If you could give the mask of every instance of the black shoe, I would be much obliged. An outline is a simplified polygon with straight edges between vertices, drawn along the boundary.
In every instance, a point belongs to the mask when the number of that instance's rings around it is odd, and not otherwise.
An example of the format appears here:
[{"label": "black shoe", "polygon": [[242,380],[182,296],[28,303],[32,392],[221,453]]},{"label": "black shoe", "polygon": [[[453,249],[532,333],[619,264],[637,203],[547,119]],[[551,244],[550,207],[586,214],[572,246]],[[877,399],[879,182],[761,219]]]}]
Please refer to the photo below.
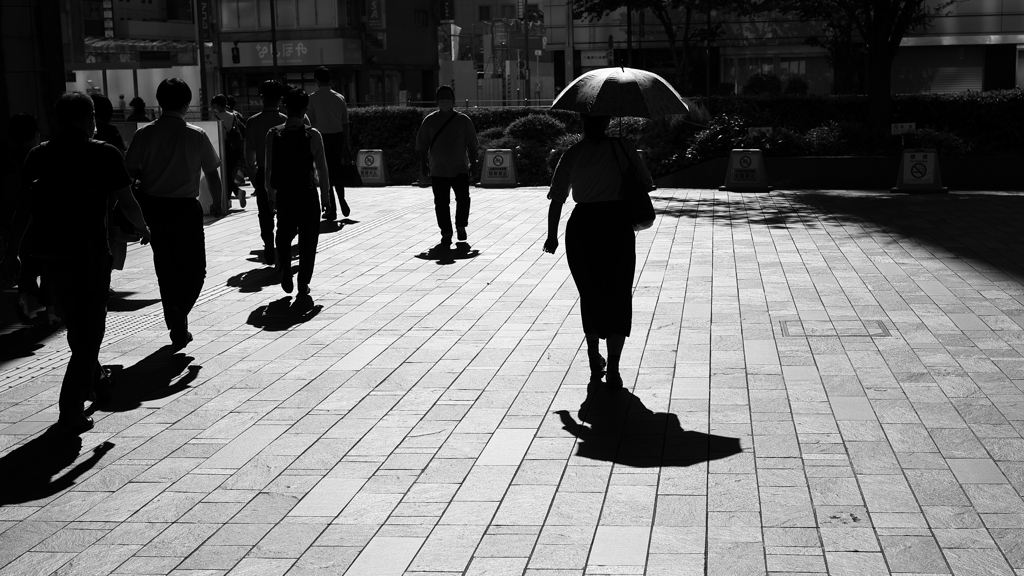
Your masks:
[{"label": "black shoe", "polygon": [[310,289],[308,285],[305,285],[301,283],[299,283],[298,290],[298,295],[301,296],[308,296],[310,293]]},{"label": "black shoe", "polygon": [[450,246],[452,242],[452,238],[450,234],[448,235],[442,235],[441,240],[439,246]]},{"label": "black shoe", "polygon": [[69,416],[61,415],[57,421],[56,425],[63,430],[76,435],[83,433],[93,428],[94,422],[92,418],[81,413]]},{"label": "black shoe", "polygon": [[31,320],[30,312],[26,301],[18,299],[15,304],[15,311],[18,318],[23,324],[28,324]]},{"label": "black shoe", "polygon": [[606,381],[609,387],[609,388],[616,389],[623,387],[623,381],[620,374],[617,372],[608,372],[606,376]]},{"label": "black shoe", "polygon": [[465,227],[463,227],[459,226],[458,228],[457,226],[457,239],[460,241],[466,241],[468,236]]},{"label": "black shoe", "polygon": [[178,349],[183,348],[189,343],[193,341],[193,336],[188,330],[183,330],[178,332],[172,331],[170,336],[171,338],[172,345]]},{"label": "black shoe", "polygon": [[335,211],[328,211],[324,213],[323,219],[327,221],[333,221],[337,220],[337,215]]},{"label": "black shoe", "polygon": [[344,217],[348,217],[350,214],[350,208],[346,201],[343,198],[341,201],[341,210]]},{"label": "black shoe", "polygon": [[239,189],[237,192],[237,195],[239,202],[241,208],[245,208],[247,203],[246,196],[243,190]]},{"label": "black shoe", "polygon": [[292,275],[283,275],[281,281],[281,285],[284,291],[289,294],[293,292],[294,288]]},{"label": "black shoe", "polygon": [[264,250],[263,257],[264,261],[267,266],[275,266],[276,262],[276,251],[272,248],[265,248]]},{"label": "black shoe", "polygon": [[589,361],[591,373],[591,382],[598,382],[604,374],[604,370],[607,364],[605,358],[599,354],[595,356],[589,356]]}]

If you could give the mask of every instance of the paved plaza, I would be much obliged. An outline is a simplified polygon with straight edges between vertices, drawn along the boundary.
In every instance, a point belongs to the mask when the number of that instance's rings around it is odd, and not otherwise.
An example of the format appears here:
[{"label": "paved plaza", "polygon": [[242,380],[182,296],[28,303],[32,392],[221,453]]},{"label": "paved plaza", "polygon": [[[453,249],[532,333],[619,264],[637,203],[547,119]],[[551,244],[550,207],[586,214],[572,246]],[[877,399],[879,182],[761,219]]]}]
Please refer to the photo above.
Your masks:
[{"label": "paved plaza", "polygon": [[349,190],[353,219],[322,233],[310,304],[291,299],[261,263],[255,201],[206,227],[209,276],[190,324],[196,340],[178,353],[168,347],[149,247],[131,245],[125,270],[117,273],[101,359],[117,376],[115,402],[92,413],[97,426],[79,438],[55,433],[57,392],[69,354],[64,332],[6,322],[0,336],[0,575],[281,575],[416,576],[751,575],[770,574],[1024,576],[1024,196],[1005,192],[910,196],[858,191],[744,194],[666,188],[653,193],[659,216],[653,228],[638,234],[633,329],[622,358],[624,390],[590,385],[576,290],[562,249],[545,255],[546,188],[474,189],[469,243],[445,254],[425,253],[438,238],[429,189],[392,187]]}]

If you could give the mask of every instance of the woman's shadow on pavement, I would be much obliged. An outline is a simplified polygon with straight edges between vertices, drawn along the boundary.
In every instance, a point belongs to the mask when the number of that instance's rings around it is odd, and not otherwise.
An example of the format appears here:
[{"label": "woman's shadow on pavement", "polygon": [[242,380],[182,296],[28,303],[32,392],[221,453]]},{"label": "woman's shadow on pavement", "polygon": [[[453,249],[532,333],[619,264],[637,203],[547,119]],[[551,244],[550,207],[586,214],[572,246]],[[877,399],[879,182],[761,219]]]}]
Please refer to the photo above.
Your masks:
[{"label": "woman's shadow on pavement", "polygon": [[456,260],[472,259],[480,255],[480,251],[472,248],[467,242],[457,242],[454,248],[448,246],[438,245],[426,251],[416,255],[416,258],[424,260],[432,260],[436,261],[438,265],[445,265],[454,264]]},{"label": "woman's shadow on pavement", "polygon": [[609,389],[605,383],[589,383],[587,397],[579,409],[580,422],[575,421],[568,410],[556,411],[563,424],[563,429],[571,433],[579,439],[577,456],[634,467],[683,467],[732,456],[742,452],[739,439],[684,430],[677,416],[671,413],[656,413],[647,408],[640,399],[625,389]]}]

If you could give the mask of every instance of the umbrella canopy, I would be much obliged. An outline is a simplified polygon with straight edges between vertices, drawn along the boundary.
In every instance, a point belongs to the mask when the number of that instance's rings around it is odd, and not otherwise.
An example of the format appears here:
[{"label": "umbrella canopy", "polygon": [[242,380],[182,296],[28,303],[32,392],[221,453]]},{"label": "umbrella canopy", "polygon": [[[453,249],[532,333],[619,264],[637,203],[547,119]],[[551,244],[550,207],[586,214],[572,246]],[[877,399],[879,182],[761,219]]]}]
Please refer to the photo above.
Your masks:
[{"label": "umbrella canopy", "polygon": [[585,114],[613,116],[629,116],[649,118],[659,116],[688,113],[688,108],[677,91],[659,75],[643,70],[621,67],[613,67],[594,70],[581,75],[562,91],[551,105],[551,109],[569,110]]}]

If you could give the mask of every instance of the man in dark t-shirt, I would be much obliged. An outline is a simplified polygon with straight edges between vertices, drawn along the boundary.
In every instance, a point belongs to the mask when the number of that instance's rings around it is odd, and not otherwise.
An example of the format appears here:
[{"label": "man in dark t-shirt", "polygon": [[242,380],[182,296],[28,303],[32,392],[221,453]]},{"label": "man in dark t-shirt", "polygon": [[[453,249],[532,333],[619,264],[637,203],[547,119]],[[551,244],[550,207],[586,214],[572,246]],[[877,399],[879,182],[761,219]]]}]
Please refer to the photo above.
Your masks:
[{"label": "man in dark t-shirt", "polygon": [[73,92],[62,94],[55,105],[55,115],[61,131],[57,137],[32,149],[25,161],[21,190],[12,225],[12,240],[3,257],[0,278],[17,276],[20,266],[18,252],[23,234],[31,220],[39,232],[31,254],[43,261],[46,273],[55,285],[58,300],[62,307],[72,354],[68,364],[59,397],[59,427],[77,433],[90,429],[93,421],[83,411],[85,401],[92,391],[101,399],[110,391],[98,388],[102,371],[98,359],[104,333],[110,274],[111,255],[107,242],[107,211],[109,202],[116,199],[125,215],[137,228],[145,243],[150,239],[149,230],[130,188],[131,181],[119,151],[114,147],[90,138],[95,129],[93,101],[85,94]]}]

